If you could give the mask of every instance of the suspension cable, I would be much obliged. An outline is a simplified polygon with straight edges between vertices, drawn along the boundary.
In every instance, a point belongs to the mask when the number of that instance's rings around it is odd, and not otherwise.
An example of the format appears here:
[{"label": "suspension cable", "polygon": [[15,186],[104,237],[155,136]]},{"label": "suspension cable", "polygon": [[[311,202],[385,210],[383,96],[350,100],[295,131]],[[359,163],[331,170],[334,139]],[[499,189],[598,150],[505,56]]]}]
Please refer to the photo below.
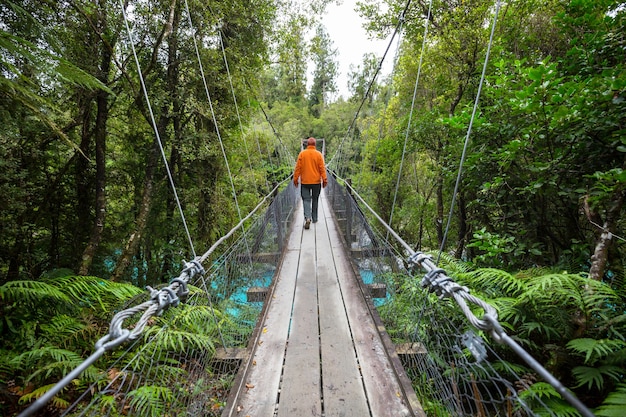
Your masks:
[{"label": "suspension cable", "polygon": [[131,47],[138,72],[138,75],[149,112],[153,128],[168,177],[178,208],[185,230],[190,246],[193,257],[195,258],[196,254],[193,242],[191,236],[180,201],[170,168],[167,159],[157,126],[156,121],[148,94],[141,67],[132,38],[132,33],[128,21],[125,8],[124,1],[120,0],[120,4],[125,25],[128,34]]},{"label": "suspension cable", "polygon": [[[404,21],[406,13],[408,10],[412,0],[407,0],[404,8],[400,15],[400,17],[384,53],[379,63],[375,73],[370,81],[358,108],[350,124],[347,131],[334,154],[328,163],[331,167],[336,157],[340,157],[345,140],[349,135],[356,123],[357,118],[373,87],[375,81],[382,68],[383,63],[392,45],[395,38],[399,33]],[[338,161],[338,165],[346,165],[339,163],[342,161]]]},{"label": "suspension cable", "polygon": [[424,30],[422,46],[418,66],[410,110],[405,135],[403,149],[394,195],[389,221],[388,223],[392,226],[392,222],[400,184],[407,146],[416,99],[425,50],[432,7],[432,0],[430,0]]},{"label": "suspension cable", "polygon": [[[421,287],[426,288],[430,292],[434,293],[441,299],[449,298],[454,300],[470,323],[478,329],[488,333],[497,342],[508,346],[532,368],[560,393],[562,397],[579,411],[585,417],[594,417],[594,414],[557,379],[506,333],[498,320],[497,310],[485,301],[471,294],[469,289],[456,283],[443,269],[439,268],[430,255],[420,251],[415,251],[374,211],[348,182],[333,173],[333,177],[345,183],[345,187],[350,190],[351,195],[363,205],[378,221],[382,226],[405,250],[408,264],[422,269],[427,272],[420,283]],[[477,317],[468,304],[478,306],[484,313],[482,317]]]},{"label": "suspension cable", "polygon": [[[245,139],[245,135],[243,125],[240,114],[238,103],[233,84],[232,77],[229,67],[224,42],[224,36],[222,30],[218,28],[219,39],[220,37],[220,43],[223,59],[227,73],[231,92],[232,93],[233,101],[235,108],[239,126],[242,140],[244,145],[245,152],[247,157],[249,167],[252,168],[252,163],[249,150],[248,149],[247,141]],[[211,12],[215,17],[215,15],[209,5],[209,9]],[[266,179],[266,186],[267,184],[267,177]],[[187,10],[188,14],[190,12]]]},{"label": "suspension cable", "polygon": [[[385,102],[384,109],[381,116],[379,121],[379,125],[377,141],[376,149],[374,155],[373,167],[372,171],[376,170],[377,163],[378,153],[380,149],[381,139],[383,134],[383,130],[385,126],[385,122],[388,109],[389,111],[389,104],[391,97],[391,89],[388,89],[385,95]],[[402,38],[402,28],[401,26],[397,42],[396,49],[394,56],[391,74],[392,74],[392,78],[396,70],[399,61]]]},{"label": "suspension cable", "polygon": [[492,45],[500,7],[500,0],[496,0],[496,6],[492,23],[490,36],[488,44],[480,80],[470,120],[465,139],[458,170],[450,208],[446,226],[439,251],[436,263],[438,264],[445,246],[450,227],[457,196],[462,176],[463,166],[468,146],[473,124],[477,110],[489,60],[490,53]]},{"label": "suspension cable", "polygon": [[[192,38],[201,75],[203,84],[216,132],[222,153],[228,173],[233,196],[238,214],[240,220],[241,218],[241,212],[238,201],[232,173],[230,167],[222,138],[218,124],[212,101],[209,91],[203,66],[196,38],[194,33]],[[189,23],[192,33],[195,31],[189,9],[187,0],[185,0],[185,6]]]}]

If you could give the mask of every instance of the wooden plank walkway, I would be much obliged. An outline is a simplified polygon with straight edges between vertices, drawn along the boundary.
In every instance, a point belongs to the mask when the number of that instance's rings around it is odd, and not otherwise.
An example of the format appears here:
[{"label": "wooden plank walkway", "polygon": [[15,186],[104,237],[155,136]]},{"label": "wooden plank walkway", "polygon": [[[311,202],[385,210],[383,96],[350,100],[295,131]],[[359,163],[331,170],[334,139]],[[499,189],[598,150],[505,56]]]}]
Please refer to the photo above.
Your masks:
[{"label": "wooden plank walkway", "polygon": [[320,198],[319,221],[308,230],[303,229],[302,203],[296,212],[288,244],[250,345],[250,354],[238,373],[222,416],[281,417],[398,416],[425,416],[376,313],[358,281],[323,192]]}]

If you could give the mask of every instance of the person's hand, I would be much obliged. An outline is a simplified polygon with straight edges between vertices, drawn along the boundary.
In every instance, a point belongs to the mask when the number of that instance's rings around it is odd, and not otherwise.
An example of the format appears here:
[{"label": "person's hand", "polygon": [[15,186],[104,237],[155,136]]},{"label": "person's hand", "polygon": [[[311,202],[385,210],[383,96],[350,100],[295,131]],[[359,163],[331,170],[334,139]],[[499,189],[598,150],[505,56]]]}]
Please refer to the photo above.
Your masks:
[{"label": "person's hand", "polygon": [[295,178],[293,182],[295,187],[298,187],[299,182],[298,182],[297,178],[296,180]]},{"label": "person's hand", "polygon": [[323,183],[323,188],[325,188],[326,187],[328,183],[327,180],[324,180]]}]

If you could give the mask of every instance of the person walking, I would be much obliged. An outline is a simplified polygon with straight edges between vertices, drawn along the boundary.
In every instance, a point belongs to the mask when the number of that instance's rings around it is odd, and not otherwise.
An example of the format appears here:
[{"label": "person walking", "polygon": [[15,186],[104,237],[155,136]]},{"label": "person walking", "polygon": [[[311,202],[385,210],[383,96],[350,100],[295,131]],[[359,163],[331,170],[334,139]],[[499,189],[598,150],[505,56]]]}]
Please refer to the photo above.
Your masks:
[{"label": "person walking", "polygon": [[301,182],[301,196],[303,201],[305,222],[304,228],[309,229],[311,221],[315,224],[318,220],[318,204],[321,188],[327,186],[327,176],[323,154],[316,149],[316,139],[310,136],[306,142],[307,148],[301,151],[297,159],[294,171],[293,181],[296,188]]}]

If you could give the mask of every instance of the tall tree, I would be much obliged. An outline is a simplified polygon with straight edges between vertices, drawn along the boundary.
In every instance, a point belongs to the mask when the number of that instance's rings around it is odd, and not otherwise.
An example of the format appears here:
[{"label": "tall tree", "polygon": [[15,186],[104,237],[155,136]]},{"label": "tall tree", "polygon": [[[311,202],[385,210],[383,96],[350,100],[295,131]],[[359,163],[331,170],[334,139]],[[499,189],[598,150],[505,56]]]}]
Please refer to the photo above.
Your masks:
[{"label": "tall tree", "polygon": [[313,82],[309,94],[309,105],[312,115],[319,118],[324,109],[328,104],[329,95],[337,91],[336,80],[338,68],[336,59],[337,53],[337,48],[333,49],[333,43],[323,25],[318,25],[316,31],[316,36],[312,39],[311,46],[312,60],[315,66],[313,73]]}]

